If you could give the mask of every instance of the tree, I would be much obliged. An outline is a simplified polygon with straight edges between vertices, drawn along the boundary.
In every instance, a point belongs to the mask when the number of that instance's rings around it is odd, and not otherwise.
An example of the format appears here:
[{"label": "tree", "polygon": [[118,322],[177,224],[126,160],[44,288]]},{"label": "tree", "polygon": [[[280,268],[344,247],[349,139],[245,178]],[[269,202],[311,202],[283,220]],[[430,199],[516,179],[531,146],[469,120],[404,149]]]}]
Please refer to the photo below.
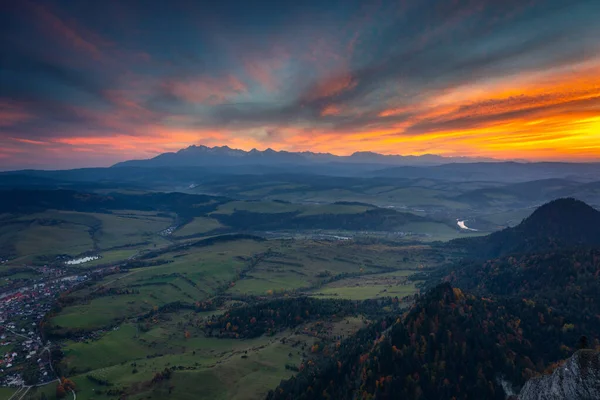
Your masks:
[{"label": "tree", "polygon": [[66,392],[65,389],[62,384],[59,384],[56,389],[56,397],[59,399],[61,399],[65,397],[66,396]]},{"label": "tree", "polygon": [[61,383],[65,391],[75,391],[76,387],[75,383],[71,380],[67,378],[63,377],[61,379]]},{"label": "tree", "polygon": [[578,342],[577,348],[580,349],[587,349],[588,347],[588,340],[587,336],[583,335],[584,336],[581,336]]}]

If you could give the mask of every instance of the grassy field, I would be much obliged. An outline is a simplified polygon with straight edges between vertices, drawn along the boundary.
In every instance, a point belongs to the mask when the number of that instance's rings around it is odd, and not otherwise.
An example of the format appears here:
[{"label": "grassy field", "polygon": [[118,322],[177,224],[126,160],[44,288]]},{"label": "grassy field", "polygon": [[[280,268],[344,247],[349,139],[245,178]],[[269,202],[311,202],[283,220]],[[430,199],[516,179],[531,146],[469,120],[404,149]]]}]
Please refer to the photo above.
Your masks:
[{"label": "grassy field", "polygon": [[17,389],[10,388],[4,387],[0,387],[0,398],[3,399],[8,399],[15,393]]},{"label": "grassy field", "polygon": [[167,228],[173,222],[169,218],[145,215],[141,214],[116,215],[108,214],[90,214],[94,217],[101,221],[101,227],[95,237],[98,248],[105,249],[125,244],[149,242],[163,245],[164,241],[157,233]]},{"label": "grassy field", "polygon": [[418,292],[414,283],[405,278],[414,272],[405,270],[388,273],[369,275],[345,279],[332,282],[310,292],[311,296],[330,298],[330,297],[354,300],[362,300],[388,296],[401,298],[405,296],[414,294]]},{"label": "grassy field", "polygon": [[[348,275],[361,277],[355,279],[368,280],[370,276],[377,276],[379,280],[390,277],[404,277],[424,267],[436,267],[445,259],[428,253],[432,250],[426,245],[413,246],[361,245],[351,242],[319,242],[298,240],[293,242],[281,242],[281,247],[271,246],[273,253],[261,262],[242,279],[235,282],[235,286],[228,289],[226,293],[263,295],[269,292],[280,293],[298,290],[302,291],[320,286],[322,282],[332,277]],[[348,280],[344,279],[342,285],[348,284]]]},{"label": "grassy field", "polygon": [[[414,295],[418,291],[415,287],[413,282],[409,284],[393,286],[381,284],[365,284],[357,286],[326,286],[310,293],[312,294],[310,295],[321,298],[335,298],[355,300],[363,300],[389,296],[394,297],[396,296],[400,298],[409,295]],[[342,285],[346,285],[348,282],[342,282]]]},{"label": "grassy field", "polygon": [[[286,364],[299,365],[301,358],[300,349],[280,342],[282,338],[299,340],[309,346],[314,342],[314,338],[285,331],[273,337],[261,337],[247,340],[221,339],[204,337],[199,327],[207,314],[188,311],[181,311],[176,313],[162,314],[147,331],[140,331],[135,323],[124,323],[118,329],[107,332],[99,340],[82,342],[67,342],[64,347],[65,357],[62,362],[62,367],[76,383],[78,388],[77,399],[104,399],[115,398],[98,393],[106,388],[88,380],[88,375],[108,382],[116,388],[128,388],[129,398],[174,399],[248,399],[261,398],[282,379],[290,377],[292,372],[284,368]],[[174,366],[181,367],[188,370],[176,370],[167,385],[148,383],[155,373]],[[171,396],[168,392],[169,386],[173,386]],[[54,399],[52,393],[47,393],[49,399]],[[189,338],[184,335],[185,331],[190,333]]]},{"label": "grassy field", "polygon": [[194,248],[172,252],[159,257],[164,263],[160,265],[134,269],[126,273],[107,276],[95,286],[78,293],[82,297],[94,292],[97,287],[135,290],[135,294],[124,294],[95,298],[90,301],[65,308],[51,320],[52,325],[67,328],[95,329],[112,324],[122,319],[137,315],[171,302],[180,301],[187,303],[193,303],[211,296],[220,287],[228,285],[246,265],[248,258],[267,249],[266,243],[247,240],[236,241],[234,247],[229,243],[222,243],[206,248]]},{"label": "grassy field", "polygon": [[216,219],[202,217],[198,217],[176,230],[174,234],[176,237],[196,235],[203,234],[219,228],[224,227]]},{"label": "grassy field", "polygon": [[[192,248],[165,253],[156,258],[164,264],[134,269],[120,274],[107,276],[95,285],[72,294],[86,301],[76,301],[74,305],[64,308],[51,319],[51,326],[56,328],[81,329],[91,330],[114,325],[124,320],[176,301],[189,304],[206,299],[221,291],[226,294],[239,295],[262,295],[304,290],[319,286],[323,281],[340,274],[360,275],[395,271],[402,274],[407,271],[414,271],[424,264],[428,266],[435,265],[441,260],[429,258],[426,254],[430,249],[426,246],[411,246],[361,245],[351,242],[328,242],[275,240],[264,242],[240,240],[233,243],[219,243],[208,247]],[[130,292],[99,297],[93,295],[99,287]],[[240,272],[247,268],[252,257],[271,251],[241,277]]]},{"label": "grassy field", "polygon": [[[158,216],[154,213],[142,212],[135,214],[129,211],[117,212],[113,214],[91,213],[49,210],[41,213],[18,215],[4,219],[0,227],[0,249],[12,255],[14,264],[21,264],[31,262],[45,263],[54,261],[56,256],[63,255],[74,257],[86,252],[101,253],[115,247],[130,245],[143,245],[149,247],[165,245],[169,242],[158,234],[172,223],[172,219]],[[110,261],[117,261],[119,256],[108,254]]]},{"label": "grassy field", "polygon": [[53,226],[44,225],[44,222],[33,220],[30,222],[21,222],[3,226],[0,230],[0,237],[3,247],[10,247],[16,258],[13,263],[16,264],[22,264],[39,258],[45,261],[52,261],[55,256],[62,254],[76,255],[93,249],[94,245],[89,233],[89,229],[87,226],[66,222]]}]

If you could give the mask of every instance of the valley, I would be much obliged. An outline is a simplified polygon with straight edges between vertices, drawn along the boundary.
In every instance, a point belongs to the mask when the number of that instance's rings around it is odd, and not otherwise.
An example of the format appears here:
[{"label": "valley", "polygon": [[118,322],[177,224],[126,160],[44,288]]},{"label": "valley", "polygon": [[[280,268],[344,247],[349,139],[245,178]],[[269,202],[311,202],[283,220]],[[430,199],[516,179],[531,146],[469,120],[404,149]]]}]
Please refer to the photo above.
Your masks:
[{"label": "valley", "polygon": [[9,0],[0,2],[0,400],[600,400],[600,22],[600,0],[303,0],[253,1],[231,0]]},{"label": "valley", "polygon": [[[500,375],[517,388],[575,351],[579,337],[586,336],[591,348],[596,345],[596,284],[588,278],[599,269],[594,247],[600,243],[598,211],[582,202],[565,199],[538,206],[580,183],[551,180],[530,183],[543,190],[536,195],[513,188],[521,183],[463,181],[459,179],[334,177],[325,175],[225,175],[218,178],[208,175],[201,181],[146,182],[143,188],[120,180],[96,186],[76,180],[42,188],[35,184],[5,187],[0,212],[0,274],[2,347],[7,355],[0,364],[2,389],[11,400],[69,398],[86,399],[227,399],[348,398],[350,392],[365,397],[399,391],[414,399],[441,394],[450,398],[475,389],[484,398],[504,398]],[[466,381],[443,372],[445,363],[464,361]],[[544,266],[569,265],[581,265],[571,272],[544,272]],[[497,333],[496,346],[475,338],[482,334]],[[429,385],[438,379],[458,384]],[[542,322],[544,338],[533,327]]]}]

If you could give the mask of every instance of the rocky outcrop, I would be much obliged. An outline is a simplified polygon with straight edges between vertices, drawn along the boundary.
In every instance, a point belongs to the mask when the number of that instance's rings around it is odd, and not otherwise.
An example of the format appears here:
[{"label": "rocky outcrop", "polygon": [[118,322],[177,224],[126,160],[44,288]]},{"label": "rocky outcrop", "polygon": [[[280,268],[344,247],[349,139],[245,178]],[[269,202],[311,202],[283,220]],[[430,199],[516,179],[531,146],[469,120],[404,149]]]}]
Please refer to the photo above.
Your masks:
[{"label": "rocky outcrop", "polygon": [[518,400],[560,400],[564,399],[573,400],[596,400],[600,399],[600,352],[589,350],[580,350],[573,355],[566,363],[558,368],[550,375],[531,379],[525,385],[518,396]]}]

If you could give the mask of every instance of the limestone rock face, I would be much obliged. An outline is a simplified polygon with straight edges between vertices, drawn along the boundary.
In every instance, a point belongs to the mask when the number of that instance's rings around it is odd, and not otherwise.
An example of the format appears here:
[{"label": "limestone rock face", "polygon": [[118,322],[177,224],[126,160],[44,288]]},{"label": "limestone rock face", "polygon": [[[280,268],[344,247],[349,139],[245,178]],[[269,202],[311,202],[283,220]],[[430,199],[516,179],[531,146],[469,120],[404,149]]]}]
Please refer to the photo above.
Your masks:
[{"label": "limestone rock face", "polygon": [[558,368],[550,375],[531,379],[524,386],[518,396],[518,400],[560,400],[564,399],[573,400],[596,400],[600,399],[600,352],[589,350],[580,350],[573,355],[565,364]]}]

